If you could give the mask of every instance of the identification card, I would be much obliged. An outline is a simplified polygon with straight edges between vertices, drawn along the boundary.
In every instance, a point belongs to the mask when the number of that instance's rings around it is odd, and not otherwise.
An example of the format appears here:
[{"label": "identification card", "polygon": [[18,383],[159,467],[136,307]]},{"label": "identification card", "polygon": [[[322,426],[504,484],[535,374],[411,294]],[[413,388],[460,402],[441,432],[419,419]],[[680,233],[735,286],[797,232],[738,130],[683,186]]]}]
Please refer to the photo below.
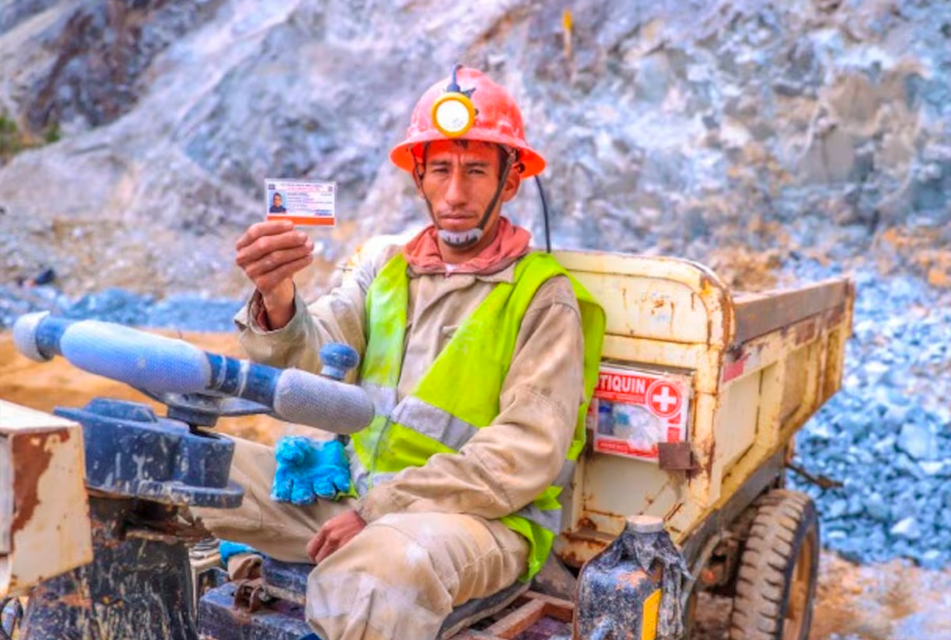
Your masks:
[{"label": "identification card", "polygon": [[335,226],[335,200],[336,184],[332,182],[314,182],[280,179],[266,179],[266,220],[289,220],[296,225],[317,226]]}]

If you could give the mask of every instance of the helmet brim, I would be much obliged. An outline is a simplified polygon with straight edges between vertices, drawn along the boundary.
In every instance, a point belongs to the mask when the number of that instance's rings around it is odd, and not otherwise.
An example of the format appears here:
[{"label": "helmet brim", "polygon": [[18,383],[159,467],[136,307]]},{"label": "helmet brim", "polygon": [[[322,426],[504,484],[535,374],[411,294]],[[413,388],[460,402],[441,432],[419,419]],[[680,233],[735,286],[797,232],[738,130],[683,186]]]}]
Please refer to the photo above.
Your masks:
[{"label": "helmet brim", "polygon": [[474,127],[465,134],[457,138],[449,138],[437,131],[430,131],[418,134],[405,140],[393,148],[390,153],[390,159],[398,167],[406,172],[413,173],[417,164],[414,159],[414,148],[425,143],[441,140],[472,140],[500,144],[510,148],[518,149],[519,155],[519,161],[523,167],[519,174],[523,178],[531,177],[541,173],[546,165],[544,158],[521,140],[516,138]]}]

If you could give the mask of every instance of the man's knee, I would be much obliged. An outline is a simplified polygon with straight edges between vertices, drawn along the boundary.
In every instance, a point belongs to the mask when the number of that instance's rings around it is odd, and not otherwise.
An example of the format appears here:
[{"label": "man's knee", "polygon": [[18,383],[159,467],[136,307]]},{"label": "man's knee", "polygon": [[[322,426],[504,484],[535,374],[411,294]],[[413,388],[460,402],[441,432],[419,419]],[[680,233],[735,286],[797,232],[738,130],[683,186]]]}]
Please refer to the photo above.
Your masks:
[{"label": "man's knee", "polygon": [[[418,596],[425,584],[439,588],[430,597],[436,601],[426,603],[442,608],[442,600],[447,584],[453,577],[445,567],[439,566],[431,552],[439,549],[440,544],[431,525],[425,523],[423,514],[392,514],[370,524],[345,546],[326,559],[315,571],[316,576],[334,579],[338,576],[359,574],[373,576],[382,584],[400,587],[407,585],[414,586]],[[407,517],[422,522],[414,526],[406,526]]]},{"label": "man's knee", "polygon": [[307,617],[312,626],[330,638],[355,637],[410,638],[434,637],[452,606],[452,598],[445,583],[446,577],[437,570],[427,549],[403,531],[388,525],[385,517],[371,524],[345,546],[330,556],[313,571],[308,582]]},{"label": "man's knee", "polygon": [[[384,540],[392,540],[398,536],[404,541],[401,545],[405,558],[414,559],[418,550],[425,552],[434,576],[448,592],[452,606],[457,606],[471,599],[487,597],[511,585],[526,569],[528,545],[524,538],[497,521],[488,521],[472,515],[439,513],[400,513],[387,515],[378,521]],[[405,572],[409,568],[396,566],[395,570]],[[392,562],[401,563],[404,558],[392,558]]]}]

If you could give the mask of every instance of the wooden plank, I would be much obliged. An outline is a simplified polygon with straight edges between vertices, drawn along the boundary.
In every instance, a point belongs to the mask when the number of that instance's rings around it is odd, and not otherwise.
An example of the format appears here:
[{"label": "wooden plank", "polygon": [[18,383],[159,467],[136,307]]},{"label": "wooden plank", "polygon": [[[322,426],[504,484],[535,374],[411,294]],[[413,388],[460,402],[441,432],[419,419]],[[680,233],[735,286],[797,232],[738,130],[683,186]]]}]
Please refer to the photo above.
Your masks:
[{"label": "wooden plank", "polygon": [[538,601],[546,603],[543,615],[565,622],[572,622],[575,608],[574,602],[533,591],[529,591],[520,597],[517,603],[519,604],[530,601]]},{"label": "wooden plank", "polygon": [[507,640],[507,639],[492,635],[484,632],[472,630],[465,630],[451,637],[454,640]]},{"label": "wooden plank", "polygon": [[502,638],[484,632],[472,630],[462,630],[459,634],[452,636],[452,640],[507,640],[506,638]]},{"label": "wooden plank", "polygon": [[542,600],[531,600],[519,607],[492,625],[486,631],[491,635],[496,635],[507,640],[511,640],[530,627],[544,615],[547,603]]}]

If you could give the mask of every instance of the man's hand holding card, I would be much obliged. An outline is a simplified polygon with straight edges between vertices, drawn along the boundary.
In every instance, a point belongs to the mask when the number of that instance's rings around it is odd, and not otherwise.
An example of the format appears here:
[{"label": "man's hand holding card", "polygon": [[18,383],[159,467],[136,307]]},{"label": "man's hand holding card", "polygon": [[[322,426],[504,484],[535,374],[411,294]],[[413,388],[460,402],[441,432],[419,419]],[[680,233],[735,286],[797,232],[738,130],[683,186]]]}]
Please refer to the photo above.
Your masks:
[{"label": "man's hand holding card", "polygon": [[277,179],[265,179],[266,203],[266,220],[252,225],[236,242],[236,263],[253,283],[262,298],[264,314],[260,319],[267,329],[276,330],[286,325],[294,315],[294,289],[293,276],[313,262],[314,241],[296,226],[335,226],[335,201],[336,185],[331,182],[312,182]]}]

